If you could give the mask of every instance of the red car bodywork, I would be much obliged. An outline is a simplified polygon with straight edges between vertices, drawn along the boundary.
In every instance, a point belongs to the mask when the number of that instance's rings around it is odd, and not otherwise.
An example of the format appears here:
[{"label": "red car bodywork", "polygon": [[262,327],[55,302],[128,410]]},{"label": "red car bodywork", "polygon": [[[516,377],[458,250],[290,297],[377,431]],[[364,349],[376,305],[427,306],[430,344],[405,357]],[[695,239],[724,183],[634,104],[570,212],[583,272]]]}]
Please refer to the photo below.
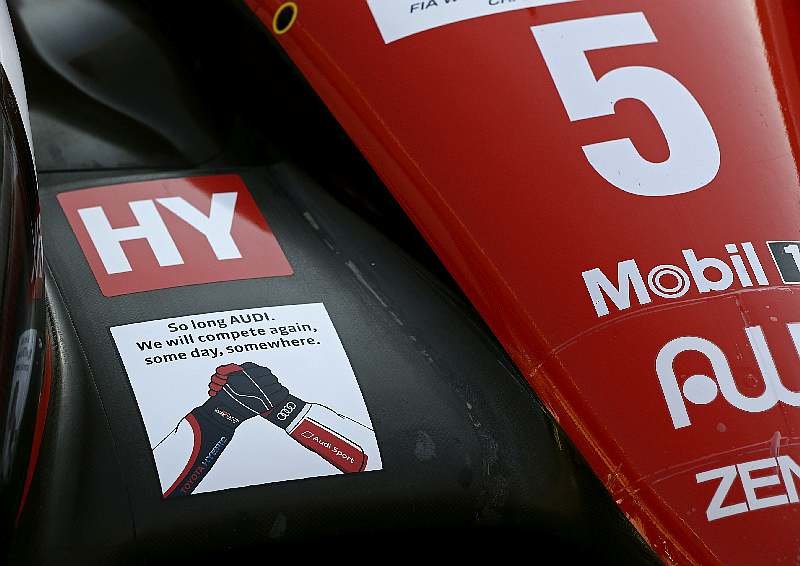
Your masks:
[{"label": "red car bodywork", "polygon": [[[434,28],[386,43],[366,1],[302,0],[295,25],[276,38],[336,116],[452,273],[543,401],[577,445],[632,522],[664,559],[673,562],[758,563],[796,558],[800,536],[792,521],[797,518],[798,406],[794,391],[800,390],[800,361],[791,333],[800,319],[800,295],[790,272],[794,241],[800,239],[800,197],[798,175],[798,36],[800,7],[791,1],[581,1],[509,11]],[[610,183],[593,167],[582,147],[629,137],[642,159],[663,163],[674,152],[707,151],[692,147],[691,135],[670,145],[663,128],[679,107],[658,107],[622,95],[610,115],[571,120],[532,27],[623,14],[646,20],[657,40],[586,51],[595,79],[622,68],[645,68],[642,81],[661,70],[685,87],[707,118],[718,146],[718,170],[706,162],[710,180],[698,187],[678,186],[660,196],[636,194]],[[250,6],[271,30],[279,0],[248,0]],[[428,2],[427,10],[448,9]],[[603,276],[613,287],[599,288]]]}]

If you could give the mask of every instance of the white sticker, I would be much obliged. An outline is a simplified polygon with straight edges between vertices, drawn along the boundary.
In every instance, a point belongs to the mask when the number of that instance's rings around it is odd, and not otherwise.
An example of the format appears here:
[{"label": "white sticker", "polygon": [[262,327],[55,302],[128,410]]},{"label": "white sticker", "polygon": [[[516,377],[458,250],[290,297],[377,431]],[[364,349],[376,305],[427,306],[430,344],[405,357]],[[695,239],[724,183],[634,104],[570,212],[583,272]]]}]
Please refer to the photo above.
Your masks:
[{"label": "white sticker", "polygon": [[382,469],[381,458],[368,411],[343,346],[323,304],[318,303],[217,312],[137,323],[110,328],[145,424],[165,499],[232,488],[289,480]]},{"label": "white sticker", "polygon": [[577,0],[367,0],[385,43],[389,43],[408,36],[452,23],[499,13],[535,7],[572,2]]},{"label": "white sticker", "polygon": [[0,478],[6,479],[10,477],[25,408],[27,402],[35,357],[38,343],[38,334],[36,329],[29,329],[22,332],[18,340],[14,366],[11,381],[9,401],[6,413],[6,422],[4,428],[4,435],[0,452]]}]

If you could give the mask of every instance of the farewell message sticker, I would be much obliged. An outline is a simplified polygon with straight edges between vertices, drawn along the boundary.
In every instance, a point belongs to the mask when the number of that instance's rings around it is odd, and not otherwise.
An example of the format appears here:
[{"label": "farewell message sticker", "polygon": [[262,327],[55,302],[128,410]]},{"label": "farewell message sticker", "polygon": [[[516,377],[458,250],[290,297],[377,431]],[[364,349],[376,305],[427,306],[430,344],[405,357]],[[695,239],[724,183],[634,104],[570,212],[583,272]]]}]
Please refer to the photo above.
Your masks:
[{"label": "farewell message sticker", "polygon": [[171,498],[238,487],[305,478],[378,470],[382,468],[380,453],[368,411],[343,346],[323,304],[317,303],[218,312],[136,323],[110,329],[129,378],[148,435],[164,498]]}]

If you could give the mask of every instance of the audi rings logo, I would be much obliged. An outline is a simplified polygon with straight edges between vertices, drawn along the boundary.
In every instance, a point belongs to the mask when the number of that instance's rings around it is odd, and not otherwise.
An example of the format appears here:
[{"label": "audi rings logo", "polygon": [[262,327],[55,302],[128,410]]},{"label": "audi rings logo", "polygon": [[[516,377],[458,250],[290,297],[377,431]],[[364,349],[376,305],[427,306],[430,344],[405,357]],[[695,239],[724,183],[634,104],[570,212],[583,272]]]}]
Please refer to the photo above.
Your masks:
[{"label": "audi rings logo", "polygon": [[281,421],[285,421],[292,413],[296,408],[296,403],[289,401],[284,406],[278,414],[277,419]]},{"label": "audi rings logo", "polygon": [[[648,284],[652,292],[657,295],[664,298],[677,298],[686,294],[691,286],[691,280],[686,272],[677,266],[668,264],[664,265],[659,265],[652,269],[648,275]],[[667,284],[663,283],[666,278]]]}]

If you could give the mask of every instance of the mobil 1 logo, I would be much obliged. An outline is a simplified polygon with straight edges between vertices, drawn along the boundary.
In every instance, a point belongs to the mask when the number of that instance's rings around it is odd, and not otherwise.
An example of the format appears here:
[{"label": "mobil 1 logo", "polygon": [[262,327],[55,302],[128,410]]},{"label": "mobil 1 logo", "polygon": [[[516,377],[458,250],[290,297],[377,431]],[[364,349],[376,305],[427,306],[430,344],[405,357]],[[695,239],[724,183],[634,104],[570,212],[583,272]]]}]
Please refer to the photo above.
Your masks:
[{"label": "mobil 1 logo", "polygon": [[769,241],[767,244],[784,284],[800,284],[800,241]]}]

